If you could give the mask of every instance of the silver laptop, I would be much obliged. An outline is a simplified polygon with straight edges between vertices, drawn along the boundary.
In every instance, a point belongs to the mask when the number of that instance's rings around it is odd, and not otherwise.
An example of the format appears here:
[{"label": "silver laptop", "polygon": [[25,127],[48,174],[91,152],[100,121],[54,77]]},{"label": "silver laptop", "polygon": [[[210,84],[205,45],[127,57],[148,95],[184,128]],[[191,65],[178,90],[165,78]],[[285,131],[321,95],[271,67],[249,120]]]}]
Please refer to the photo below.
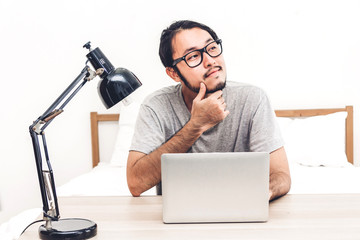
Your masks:
[{"label": "silver laptop", "polygon": [[163,203],[163,223],[169,223],[223,222],[264,222],[268,220],[269,194],[269,153],[257,152],[239,152],[237,153],[195,153],[173,154],[163,154],[161,158],[162,187]]}]

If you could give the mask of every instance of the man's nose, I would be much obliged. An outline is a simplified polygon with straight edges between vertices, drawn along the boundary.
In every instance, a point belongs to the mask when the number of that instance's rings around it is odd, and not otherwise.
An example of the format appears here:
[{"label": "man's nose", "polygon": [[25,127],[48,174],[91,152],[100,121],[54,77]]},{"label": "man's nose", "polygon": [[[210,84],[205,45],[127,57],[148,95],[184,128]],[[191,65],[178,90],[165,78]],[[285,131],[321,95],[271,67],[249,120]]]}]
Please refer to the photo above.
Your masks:
[{"label": "man's nose", "polygon": [[204,51],[202,54],[203,54],[203,61],[204,67],[206,67],[213,66],[216,62],[214,58],[210,56],[207,52]]}]

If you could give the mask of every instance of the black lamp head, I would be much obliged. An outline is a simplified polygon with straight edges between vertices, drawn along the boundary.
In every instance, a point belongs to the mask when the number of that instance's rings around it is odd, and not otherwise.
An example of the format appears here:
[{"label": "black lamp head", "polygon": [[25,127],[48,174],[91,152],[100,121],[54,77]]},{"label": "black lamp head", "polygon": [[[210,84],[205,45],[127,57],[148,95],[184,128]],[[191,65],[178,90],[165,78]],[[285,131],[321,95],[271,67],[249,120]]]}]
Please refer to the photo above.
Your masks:
[{"label": "black lamp head", "polygon": [[90,52],[86,55],[91,64],[94,68],[96,70],[100,68],[104,68],[104,72],[100,76],[101,79],[98,85],[98,92],[101,99],[106,108],[110,108],[118,103],[128,96],[138,88],[142,85],[138,78],[130,71],[124,68],[119,68],[115,69],[111,63],[102,52],[99,48],[91,49],[90,42],[84,45]]}]

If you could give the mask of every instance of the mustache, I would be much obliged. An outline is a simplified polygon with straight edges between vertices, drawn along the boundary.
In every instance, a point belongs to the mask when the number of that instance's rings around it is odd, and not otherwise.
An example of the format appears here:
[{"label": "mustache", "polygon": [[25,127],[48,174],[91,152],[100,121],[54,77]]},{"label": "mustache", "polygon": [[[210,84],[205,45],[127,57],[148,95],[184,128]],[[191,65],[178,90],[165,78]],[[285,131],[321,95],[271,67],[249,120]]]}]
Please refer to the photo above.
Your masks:
[{"label": "mustache", "polygon": [[207,78],[214,69],[218,69],[219,72],[220,70],[221,72],[222,68],[221,66],[216,66],[214,67],[213,67],[206,72],[203,76],[204,79]]}]

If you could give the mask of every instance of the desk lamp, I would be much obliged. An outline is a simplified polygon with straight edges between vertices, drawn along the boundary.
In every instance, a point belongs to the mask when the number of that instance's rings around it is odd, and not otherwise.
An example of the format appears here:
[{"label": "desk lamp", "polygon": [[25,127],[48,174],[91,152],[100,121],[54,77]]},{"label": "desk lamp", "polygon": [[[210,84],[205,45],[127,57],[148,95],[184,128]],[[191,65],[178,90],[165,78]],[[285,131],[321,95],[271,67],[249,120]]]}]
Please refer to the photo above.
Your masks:
[{"label": "desk lamp", "polygon": [[[46,142],[44,130],[53,120],[57,116],[62,113],[64,108],[68,103],[88,81],[93,80],[96,76],[100,76],[101,80],[98,84],[98,92],[101,99],[106,108],[110,108],[124,99],[142,85],[136,76],[128,70],[123,68],[115,68],[102,52],[99,48],[92,49],[89,41],[83,47],[88,49],[87,60],[84,67],[81,72],[76,78],[55,101],[29,128],[33,146],[38,177],[43,205],[43,218],[46,222],[39,227],[39,235],[41,239],[86,239],[95,236],[97,232],[97,224],[90,220],[77,218],[60,219],[59,207],[58,204],[52,167],[51,166]],[[88,61],[93,66],[94,71],[87,65]],[[42,165],[46,160],[46,165]]]}]

